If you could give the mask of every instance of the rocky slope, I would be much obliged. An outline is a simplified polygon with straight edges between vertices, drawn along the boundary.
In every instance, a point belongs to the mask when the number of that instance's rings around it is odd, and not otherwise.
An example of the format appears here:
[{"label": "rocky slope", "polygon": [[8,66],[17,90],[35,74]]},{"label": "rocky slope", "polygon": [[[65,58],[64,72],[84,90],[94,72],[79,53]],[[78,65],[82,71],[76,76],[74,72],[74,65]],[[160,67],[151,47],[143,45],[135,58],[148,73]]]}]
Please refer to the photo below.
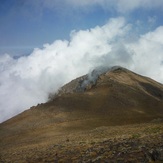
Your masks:
[{"label": "rocky slope", "polygon": [[[0,126],[0,158],[1,162],[21,162],[46,162],[46,160],[50,162],[69,162],[84,162],[91,161],[98,162],[98,160],[105,160],[114,162],[120,156],[119,162],[125,162],[126,158],[132,158],[128,155],[132,156],[136,155],[140,156],[140,160],[146,158],[146,162],[153,160],[154,154],[150,154],[152,150],[158,153],[157,160],[162,160],[163,138],[161,135],[163,132],[162,122],[163,116],[163,85],[149,78],[141,76],[121,67],[114,67],[112,68],[100,68],[87,75],[81,77],[72,81],[61,88],[57,95],[53,96],[49,102],[33,107],[3,123]],[[100,154],[98,150],[102,150],[103,147],[104,152]],[[132,146],[134,140],[137,146]],[[133,151],[133,153],[129,155],[128,151]],[[142,151],[145,144],[145,153]],[[127,154],[120,154],[122,153],[127,150]],[[96,144],[91,144],[93,140]],[[71,152],[67,153],[68,148]]]}]

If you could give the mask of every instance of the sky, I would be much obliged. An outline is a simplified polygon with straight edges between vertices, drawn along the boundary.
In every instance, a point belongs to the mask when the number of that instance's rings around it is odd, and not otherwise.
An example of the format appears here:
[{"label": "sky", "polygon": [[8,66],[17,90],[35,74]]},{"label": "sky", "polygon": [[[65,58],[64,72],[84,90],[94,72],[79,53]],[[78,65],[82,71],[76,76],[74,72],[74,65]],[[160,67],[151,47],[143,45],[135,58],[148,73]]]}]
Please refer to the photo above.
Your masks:
[{"label": "sky", "polygon": [[46,102],[50,93],[57,93],[58,89],[65,84],[70,81],[93,70],[95,67],[104,66],[108,67],[117,65],[122,66],[142,75],[148,76],[159,82],[163,83],[163,1],[161,0],[83,0],[81,1],[71,0],[1,0],[0,5],[0,114],[0,123],[39,103]]}]

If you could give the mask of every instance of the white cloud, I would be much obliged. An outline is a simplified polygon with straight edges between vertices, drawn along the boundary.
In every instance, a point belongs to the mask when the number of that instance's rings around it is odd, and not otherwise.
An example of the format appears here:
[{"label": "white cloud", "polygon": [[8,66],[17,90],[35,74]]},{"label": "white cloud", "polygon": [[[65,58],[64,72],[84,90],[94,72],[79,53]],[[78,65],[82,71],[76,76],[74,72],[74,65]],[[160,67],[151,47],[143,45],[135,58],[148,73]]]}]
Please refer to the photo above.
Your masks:
[{"label": "white cloud", "polygon": [[159,27],[154,31],[148,33],[141,36],[137,36],[137,40],[129,43],[127,38],[128,34],[134,33],[130,24],[127,24],[124,18],[116,18],[111,20],[103,26],[97,26],[94,28],[86,30],[74,31],[71,32],[70,41],[66,40],[57,40],[53,43],[44,45],[44,49],[36,49],[28,56],[21,57],[18,59],[13,59],[8,55],[0,56],[0,121],[3,121],[10,117],[15,115],[31,106],[47,101],[49,93],[53,93],[57,91],[59,87],[73,79],[84,74],[88,73],[89,70],[97,66],[104,65],[110,66],[119,65],[129,68],[144,75],[146,75],[163,82],[163,77],[162,73],[163,67],[162,60],[163,62],[163,27]]},{"label": "white cloud", "polygon": [[162,71],[163,73],[163,67],[162,63],[163,59],[163,26],[162,26],[160,27],[159,27],[154,31],[141,36],[137,42],[130,44],[126,45],[128,46],[128,48],[132,49],[132,50],[134,54],[132,58],[134,62],[132,66],[134,66],[133,69],[139,73],[152,77],[154,79],[159,81],[163,83],[163,76]]}]

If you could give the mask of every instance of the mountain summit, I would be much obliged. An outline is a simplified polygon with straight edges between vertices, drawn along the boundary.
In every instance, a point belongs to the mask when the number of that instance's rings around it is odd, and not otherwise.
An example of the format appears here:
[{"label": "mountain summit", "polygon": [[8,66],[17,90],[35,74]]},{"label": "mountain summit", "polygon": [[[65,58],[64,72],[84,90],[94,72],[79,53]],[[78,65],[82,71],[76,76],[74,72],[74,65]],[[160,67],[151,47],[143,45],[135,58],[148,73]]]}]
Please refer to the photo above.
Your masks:
[{"label": "mountain summit", "polygon": [[33,145],[37,143],[42,143],[46,140],[54,138],[60,140],[56,135],[63,135],[80,131],[84,132],[104,126],[111,126],[139,124],[158,120],[163,118],[163,85],[149,78],[139,75],[121,67],[114,67],[110,68],[100,68],[93,71],[89,74],[78,78],[72,81],[61,88],[56,95],[52,96],[48,102],[31,108],[1,124],[0,125],[0,147],[12,148],[18,144],[25,145],[29,142]]},{"label": "mountain summit", "polygon": [[[162,117],[163,109],[162,110],[163,102],[163,85],[149,78],[141,76],[121,67],[113,67],[109,69],[105,68],[93,71],[89,74],[74,80],[62,87],[58,94],[59,95],[50,102],[49,101],[49,106],[53,106],[61,108],[64,108],[65,111],[70,112],[76,113],[76,116],[73,117],[76,118],[81,115],[84,124],[88,119],[89,123],[87,125],[91,124],[90,119],[95,120],[92,124],[99,124],[94,122],[98,119],[103,125],[112,125],[133,123],[138,122],[146,122],[155,118]],[[95,119],[92,117],[96,117]]]}]

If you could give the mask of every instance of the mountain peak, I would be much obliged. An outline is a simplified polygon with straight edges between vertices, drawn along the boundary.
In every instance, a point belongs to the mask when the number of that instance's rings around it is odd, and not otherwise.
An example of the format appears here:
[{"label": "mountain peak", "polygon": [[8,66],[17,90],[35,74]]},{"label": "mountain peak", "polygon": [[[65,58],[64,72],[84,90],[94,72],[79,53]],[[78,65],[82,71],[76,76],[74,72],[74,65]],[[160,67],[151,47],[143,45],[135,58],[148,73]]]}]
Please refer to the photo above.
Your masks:
[{"label": "mountain peak", "polygon": [[[79,93],[83,93],[89,91],[91,91],[91,89],[102,87],[110,87],[117,84],[121,84],[123,86],[129,86],[133,88],[133,89],[137,89],[149,94],[155,96],[155,98],[161,97],[162,99],[163,95],[162,91],[162,85],[151,79],[137,74],[125,68],[119,66],[116,66],[112,67],[99,67],[90,72],[89,74],[85,75],[73,80],[62,87],[60,89],[56,95],[54,96],[52,96],[51,101],[54,97],[59,96],[66,94]],[[154,86],[151,85],[156,85]]]},{"label": "mountain peak", "polygon": [[59,96],[66,93],[72,93],[76,92],[80,93],[90,89],[97,84],[98,78],[99,80],[100,76],[102,76],[109,73],[110,72],[116,73],[119,72],[117,73],[123,72],[127,72],[128,70],[122,67],[118,66],[113,66],[115,67],[98,67],[96,68],[88,74],[80,77],[76,79],[73,80],[62,87],[60,89],[57,95],[59,95]]}]

